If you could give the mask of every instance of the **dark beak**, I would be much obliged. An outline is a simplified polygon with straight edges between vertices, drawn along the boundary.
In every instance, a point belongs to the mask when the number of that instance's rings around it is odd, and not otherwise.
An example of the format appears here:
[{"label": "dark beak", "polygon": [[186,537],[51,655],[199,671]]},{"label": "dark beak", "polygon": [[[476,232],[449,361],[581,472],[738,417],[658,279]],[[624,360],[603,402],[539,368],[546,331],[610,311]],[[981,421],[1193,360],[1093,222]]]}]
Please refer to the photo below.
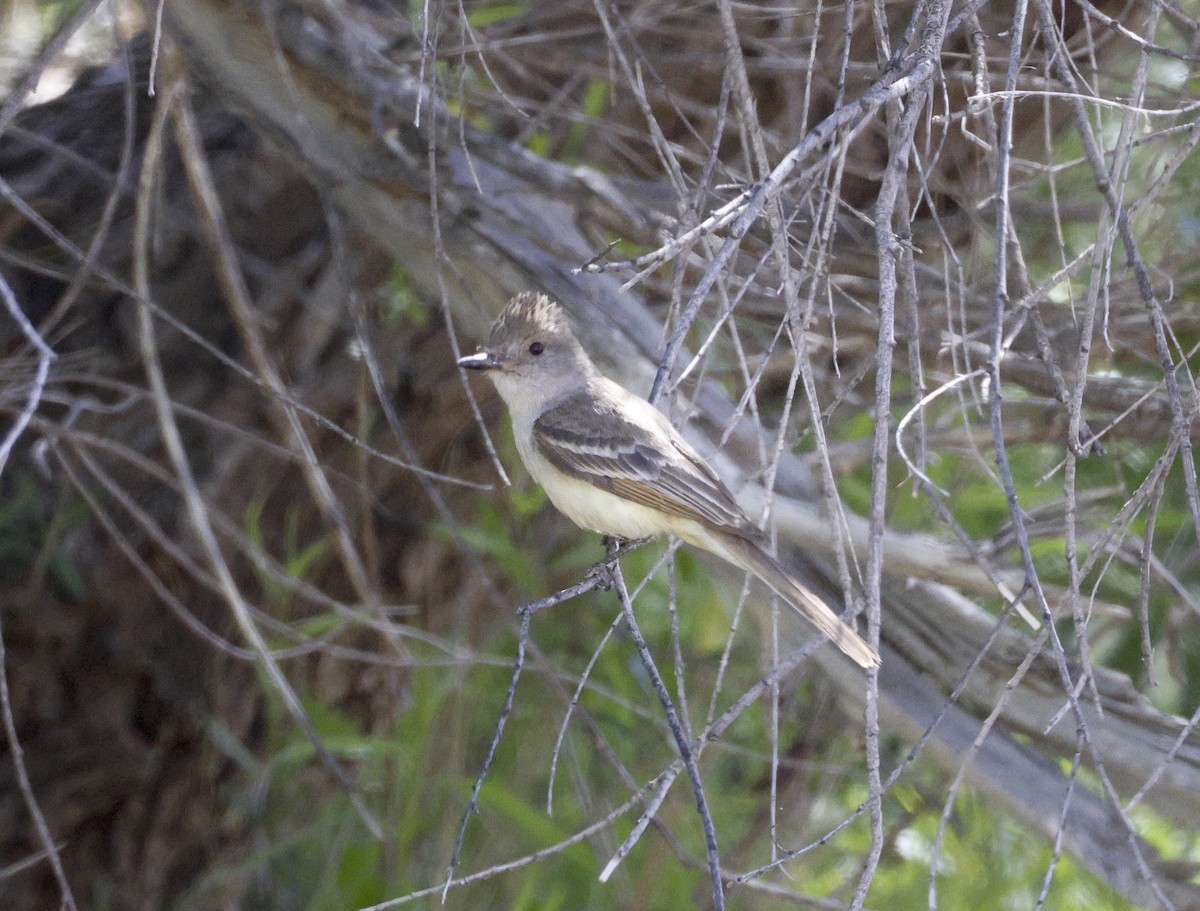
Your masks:
[{"label": "dark beak", "polygon": [[483,370],[494,369],[500,366],[500,361],[490,353],[485,350],[476,354],[463,357],[458,360],[458,365],[463,368],[475,370]]}]

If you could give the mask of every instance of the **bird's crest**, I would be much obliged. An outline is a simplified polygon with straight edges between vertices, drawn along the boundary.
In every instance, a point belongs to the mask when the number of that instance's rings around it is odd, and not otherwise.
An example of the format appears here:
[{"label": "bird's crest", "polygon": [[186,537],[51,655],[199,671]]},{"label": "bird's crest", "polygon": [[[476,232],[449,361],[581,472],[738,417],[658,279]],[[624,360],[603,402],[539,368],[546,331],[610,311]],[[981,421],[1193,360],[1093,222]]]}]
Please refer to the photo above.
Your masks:
[{"label": "bird's crest", "polygon": [[532,336],[539,334],[571,335],[570,328],[562,309],[545,294],[534,292],[522,292],[510,300],[495,322],[491,335],[492,339]]}]

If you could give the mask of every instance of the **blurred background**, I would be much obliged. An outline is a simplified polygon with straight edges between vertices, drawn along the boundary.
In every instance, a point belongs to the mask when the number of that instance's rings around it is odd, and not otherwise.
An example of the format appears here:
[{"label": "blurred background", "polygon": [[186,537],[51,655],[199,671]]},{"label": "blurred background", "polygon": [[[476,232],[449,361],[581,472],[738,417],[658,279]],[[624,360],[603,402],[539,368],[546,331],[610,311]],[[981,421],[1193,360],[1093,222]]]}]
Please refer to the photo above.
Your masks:
[{"label": "blurred background", "polygon": [[[0,762],[0,905],[16,908],[335,909],[439,905],[465,810],[500,715],[517,648],[517,607],[580,581],[604,549],[556,514],[520,467],[499,400],[456,368],[512,293],[532,287],[558,298],[602,368],[644,396],[662,368],[665,408],[771,533],[782,559],[882,644],[879,678],[862,676],[728,568],[657,541],[623,559],[641,629],[694,738],[731,908],[1200,908],[1200,550],[1195,458],[1200,211],[1200,9],[1194,1],[1037,3],[417,3],[10,0],[0,23],[0,629],[5,745]],[[664,714],[610,592],[591,592],[533,617],[526,666],[444,901],[449,908],[658,908],[713,905],[702,826]],[[651,820],[605,884],[597,879],[650,806]]]}]

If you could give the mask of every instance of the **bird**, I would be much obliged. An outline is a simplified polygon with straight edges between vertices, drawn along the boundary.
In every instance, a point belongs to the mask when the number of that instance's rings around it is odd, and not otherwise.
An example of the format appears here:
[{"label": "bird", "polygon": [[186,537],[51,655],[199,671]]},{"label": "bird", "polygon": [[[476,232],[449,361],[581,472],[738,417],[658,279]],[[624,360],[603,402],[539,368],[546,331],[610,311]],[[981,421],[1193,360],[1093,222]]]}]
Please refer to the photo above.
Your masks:
[{"label": "bird", "polygon": [[557,510],[581,528],[623,541],[670,534],[757,577],[864,669],[880,666],[879,653],[768,552],[766,535],[748,518],[712,467],[655,406],[601,374],[572,331],[562,308],[545,294],[529,291],[515,295],[495,320],[483,351],[458,359],[459,367],[487,374],[508,409],[519,457]]}]

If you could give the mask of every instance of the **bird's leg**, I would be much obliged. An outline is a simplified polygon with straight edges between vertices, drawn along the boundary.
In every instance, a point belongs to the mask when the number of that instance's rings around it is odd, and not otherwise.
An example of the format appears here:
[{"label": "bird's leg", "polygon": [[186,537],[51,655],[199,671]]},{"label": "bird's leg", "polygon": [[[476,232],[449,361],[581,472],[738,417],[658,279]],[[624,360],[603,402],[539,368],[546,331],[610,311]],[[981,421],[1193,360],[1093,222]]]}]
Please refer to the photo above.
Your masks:
[{"label": "bird's leg", "polygon": [[621,538],[614,536],[606,535],[602,535],[601,541],[605,549],[605,556],[604,563],[610,564],[619,557],[624,542]]},{"label": "bird's leg", "polygon": [[606,551],[604,559],[594,564],[588,575],[599,577],[598,589],[604,591],[610,590],[614,585],[613,570],[618,559],[625,554],[641,546],[651,539],[645,538],[626,540],[608,535],[603,535],[602,540]]},{"label": "bird's leg", "polygon": [[648,543],[652,538],[648,536],[634,539],[623,539],[605,535],[602,540],[606,547],[605,563],[611,563],[620,557]]},{"label": "bird's leg", "polygon": [[621,545],[620,539],[605,534],[601,538],[605,548],[605,557],[593,565],[587,574],[598,579],[596,588],[602,591],[609,591],[614,586],[613,567],[618,558]]}]

